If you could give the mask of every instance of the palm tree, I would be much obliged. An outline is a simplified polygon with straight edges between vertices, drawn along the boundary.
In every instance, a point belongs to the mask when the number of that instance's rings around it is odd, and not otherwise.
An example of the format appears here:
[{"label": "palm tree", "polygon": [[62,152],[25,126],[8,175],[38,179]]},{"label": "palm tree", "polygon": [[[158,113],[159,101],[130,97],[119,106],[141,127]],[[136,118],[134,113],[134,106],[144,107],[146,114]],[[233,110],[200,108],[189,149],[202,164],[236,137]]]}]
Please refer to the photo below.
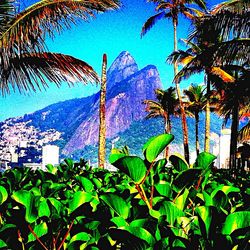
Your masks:
[{"label": "palm tree", "polygon": [[73,84],[75,81],[90,82],[97,82],[98,78],[96,74],[90,66],[84,62],[70,56],[54,53],[47,52],[45,42],[45,33],[53,38],[55,32],[61,32],[64,28],[68,28],[73,24],[77,18],[87,20],[99,12],[103,12],[107,10],[115,9],[119,7],[118,1],[112,0],[101,1],[97,0],[91,0],[87,1],[81,0],[62,0],[58,1],[46,0],[42,0],[34,4],[22,11],[18,13],[17,1],[5,0],[0,2],[0,88],[3,94],[9,93],[13,89],[17,89],[22,92],[39,89],[48,87],[47,80],[55,83],[58,87],[63,80]]},{"label": "palm tree", "polygon": [[106,86],[107,78],[106,74],[107,64],[107,55],[105,54],[103,55],[102,72],[101,82],[100,101],[100,117],[99,136],[99,151],[98,156],[99,166],[100,168],[104,168],[105,166],[105,162],[106,148],[105,150],[106,144],[106,119],[105,121],[106,113]]},{"label": "palm tree", "polygon": [[210,41],[205,43],[201,42],[197,44],[190,41],[184,41],[191,47],[185,51],[179,50],[174,52],[168,57],[168,61],[172,63],[184,64],[183,68],[182,68],[175,77],[175,81],[180,81],[184,79],[188,79],[192,75],[196,73],[205,72],[205,82],[207,86],[207,102],[205,108],[205,115],[206,113],[205,122],[205,136],[204,151],[209,153],[210,149],[210,100],[211,84],[214,84],[213,77],[214,75],[221,79],[225,82],[230,83],[234,82],[234,77],[227,73],[223,68],[213,65],[214,62],[213,57],[216,47],[219,43],[217,35],[211,31]]},{"label": "palm tree", "polygon": [[230,155],[230,162],[229,160],[230,169],[235,169],[236,165],[236,161],[237,145],[238,138],[241,134],[245,139],[250,136],[247,132],[248,125],[239,132],[239,122],[240,118],[244,117],[250,109],[249,105],[250,101],[250,86],[249,88],[250,71],[247,69],[241,68],[241,72],[238,67],[238,71],[234,72],[235,76],[236,79],[234,83],[229,85],[224,83],[224,87],[221,83],[220,86],[220,91],[219,89],[220,99],[218,113],[224,117],[226,124],[229,118],[233,119],[232,120],[231,127]]},{"label": "palm tree", "polygon": [[184,90],[184,93],[188,100],[187,105],[187,110],[193,114],[195,118],[195,123],[196,151],[198,157],[200,151],[199,142],[199,127],[198,129],[199,121],[199,113],[204,110],[204,108],[206,105],[206,97],[204,94],[205,89],[203,85],[197,85],[193,84],[186,90]]},{"label": "palm tree", "polygon": [[[169,0],[165,1],[159,0],[150,0],[147,2],[153,2],[157,4],[156,8],[157,14],[151,17],[147,20],[143,26],[142,30],[141,35],[145,35],[147,31],[151,29],[157,21],[164,18],[172,20],[174,32],[174,51],[177,51],[177,25],[178,27],[179,13],[190,19],[195,19],[200,13],[199,11],[193,8],[189,7],[189,4],[197,4],[200,8],[204,9],[206,8],[204,0],[195,0],[191,1],[183,0]],[[184,152],[186,161],[189,162],[189,155],[188,136],[188,132],[185,112],[183,102],[182,103],[181,93],[178,81],[175,81],[177,95],[179,100],[181,115],[183,131],[183,136]],[[178,67],[177,63],[174,63],[174,75],[177,75],[178,71]]]},{"label": "palm tree", "polygon": [[[163,117],[165,126],[164,127],[165,133],[166,133],[170,134],[171,132],[172,125],[171,124],[171,118],[170,120],[171,115],[178,115],[178,109],[177,111],[178,105],[178,100],[175,93],[175,88],[171,87],[166,90],[158,89],[155,90],[157,101],[151,100],[144,100],[143,102],[146,106],[146,110],[148,113],[146,117],[146,119],[158,117]],[[165,152],[166,159],[168,156],[168,147]]]}]

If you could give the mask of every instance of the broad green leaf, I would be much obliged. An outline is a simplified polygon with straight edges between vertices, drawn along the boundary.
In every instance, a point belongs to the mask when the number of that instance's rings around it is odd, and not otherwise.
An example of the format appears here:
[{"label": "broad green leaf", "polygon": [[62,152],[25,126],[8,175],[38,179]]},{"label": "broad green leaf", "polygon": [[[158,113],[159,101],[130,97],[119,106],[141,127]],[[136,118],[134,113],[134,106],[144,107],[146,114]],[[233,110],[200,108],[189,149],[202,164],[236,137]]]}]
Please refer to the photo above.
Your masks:
[{"label": "broad green leaf", "polygon": [[56,183],[52,183],[50,187],[50,188],[52,192],[56,192],[60,190],[63,190],[66,186],[66,184]]},{"label": "broad green leaf", "polygon": [[169,182],[163,181],[158,182],[160,183],[155,184],[155,187],[158,193],[163,196],[170,197],[172,193],[172,190],[170,185]]},{"label": "broad green leaf", "polygon": [[222,234],[230,235],[232,233],[236,230],[250,227],[250,211],[240,211],[228,215],[226,218],[225,222],[222,229]]},{"label": "broad green leaf", "polygon": [[128,224],[124,218],[122,217],[113,217],[110,221],[112,222],[118,227],[128,226]]},{"label": "broad green leaf", "polygon": [[120,153],[112,153],[109,157],[109,161],[112,165],[113,164],[118,160],[125,156],[128,156],[126,154]]},{"label": "broad green leaf", "polygon": [[203,170],[199,169],[190,168],[190,169],[183,171],[177,175],[177,176],[173,182],[173,184],[175,188],[176,191],[178,192],[184,188],[186,187],[187,188],[189,187],[198,181],[198,178],[201,173],[201,171]]},{"label": "broad green leaf", "polygon": [[72,159],[68,158],[64,160],[64,161],[68,167],[73,168],[74,166],[74,161]]},{"label": "broad green leaf", "polygon": [[175,170],[178,170],[176,171],[181,172],[186,170],[190,167],[189,166],[185,159],[179,154],[176,153],[172,155],[169,158],[169,160],[172,164]]},{"label": "broad green leaf", "polygon": [[203,224],[200,224],[200,228],[202,232],[204,227],[205,228],[205,232],[202,233],[205,233],[206,237],[209,237],[211,224],[212,220],[213,213],[212,208],[214,207],[210,206],[199,206],[201,207],[197,207],[195,210],[197,213]]},{"label": "broad green leaf", "polygon": [[62,203],[56,199],[54,198],[49,198],[47,199],[56,210],[58,215],[60,214],[62,207]]},{"label": "broad green leaf", "polygon": [[5,225],[1,225],[0,230],[0,236],[5,230],[12,229],[16,228],[16,225],[12,224],[3,224]]},{"label": "broad green leaf", "polygon": [[6,243],[2,240],[0,238],[0,248],[2,248],[9,249],[6,247],[8,247]]},{"label": "broad green leaf", "polygon": [[145,224],[150,220],[146,219],[135,219],[137,220],[134,220],[130,223],[130,227],[139,227],[143,228]]},{"label": "broad green leaf", "polygon": [[148,162],[153,162],[166,147],[173,141],[174,137],[173,135],[169,134],[162,134],[152,138],[144,145],[143,150],[144,155]]},{"label": "broad green leaf", "polygon": [[4,188],[6,187],[0,186],[0,205],[4,203],[7,199],[8,197],[8,193],[6,189]]},{"label": "broad green leaf", "polygon": [[111,194],[111,193],[109,194],[101,195],[100,198],[101,199],[119,216],[124,217],[122,218],[127,219],[129,214],[130,209],[128,203],[122,198],[115,194]]},{"label": "broad green leaf", "polygon": [[151,216],[156,219],[159,219],[162,215],[163,214],[159,211],[152,209],[150,209],[149,212],[150,216]]},{"label": "broad green leaf", "polygon": [[77,241],[81,241],[86,242],[90,240],[90,235],[88,233],[84,232],[79,232],[81,233],[78,233],[72,237],[69,244],[68,249],[76,249],[74,245],[73,247],[73,243],[75,243]]},{"label": "broad green leaf", "polygon": [[213,205],[213,200],[211,196],[204,191],[202,192],[205,204],[205,206],[208,206],[206,207],[211,206]]},{"label": "broad green leaf", "polygon": [[114,166],[121,170],[121,171],[127,175],[136,183],[140,183],[143,179],[146,174],[147,170],[147,169],[143,160],[140,158],[136,156],[126,156],[122,158],[121,158],[117,161],[114,164]]},{"label": "broad green leaf", "polygon": [[[47,234],[48,232],[48,227],[46,223],[47,222],[44,222],[40,224],[35,226],[33,229],[33,230],[38,237],[39,238]],[[30,233],[28,237],[28,242],[31,242],[36,240],[35,236],[31,233]]]},{"label": "broad green leaf", "polygon": [[166,217],[166,221],[172,226],[174,226],[175,221],[178,217],[183,216],[184,216],[184,212],[177,207],[174,203],[169,201],[165,201],[160,208],[159,211],[162,217],[164,214]]},{"label": "broad green leaf", "polygon": [[202,168],[203,170],[207,170],[213,162],[217,157],[207,152],[203,152],[199,154],[193,166],[195,168]]},{"label": "broad green leaf", "polygon": [[188,197],[189,193],[188,189],[185,189],[183,193],[184,194],[182,194],[176,199],[175,204],[180,210],[184,210],[184,209],[186,202],[186,201]]},{"label": "broad green leaf", "polygon": [[179,249],[186,249],[186,245],[184,244],[182,240],[178,239],[176,239],[174,240],[172,245],[175,250],[176,248]]},{"label": "broad green leaf", "polygon": [[97,188],[98,189],[102,187],[102,183],[99,179],[95,178],[93,178],[92,181],[95,185]]},{"label": "broad green leaf", "polygon": [[83,191],[80,191],[76,192],[73,196],[73,198],[69,204],[69,209],[70,213],[74,212],[77,208],[84,204],[84,203],[89,202],[93,199],[93,196],[89,193]]},{"label": "broad green leaf", "polygon": [[222,184],[223,185],[218,186],[211,194],[212,197],[214,197],[218,191],[222,191],[223,192],[227,195],[232,192],[236,192],[239,193],[240,191],[240,189],[236,187],[232,186],[226,186]]},{"label": "broad green leaf", "polygon": [[38,216],[41,217],[48,217],[49,219],[51,212],[50,214],[50,209],[46,199],[44,198],[43,197],[40,201],[40,204],[38,208]]},{"label": "broad green leaf", "polygon": [[37,218],[37,211],[35,207],[34,200],[34,195],[32,192],[24,190],[21,190],[14,192],[12,196],[11,197],[17,202],[23,205],[25,208],[26,209],[25,218],[28,223],[33,223]]},{"label": "broad green leaf", "polygon": [[81,176],[76,176],[76,180],[80,182],[82,187],[83,187],[85,192],[90,192],[94,189],[94,185],[93,184],[88,178]]},{"label": "broad green leaf", "polygon": [[56,174],[58,169],[56,168],[58,167],[56,167],[51,164],[47,164],[46,167],[48,172],[55,175]]},{"label": "broad green leaf", "polygon": [[213,201],[213,205],[219,209],[221,208],[224,209],[228,203],[228,199],[225,193],[220,190],[218,190],[216,194],[212,197]]}]

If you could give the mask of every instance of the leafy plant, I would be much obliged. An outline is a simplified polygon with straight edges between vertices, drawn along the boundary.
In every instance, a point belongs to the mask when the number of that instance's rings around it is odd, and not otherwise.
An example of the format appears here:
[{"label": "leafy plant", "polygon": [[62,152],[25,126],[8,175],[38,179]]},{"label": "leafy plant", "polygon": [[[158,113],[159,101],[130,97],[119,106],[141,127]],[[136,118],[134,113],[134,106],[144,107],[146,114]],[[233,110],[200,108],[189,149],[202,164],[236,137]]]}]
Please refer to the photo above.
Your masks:
[{"label": "leafy plant", "polygon": [[173,139],[172,135],[163,134],[150,139],[143,147],[143,158],[129,154],[128,148],[114,149],[110,157],[111,162],[119,169],[115,172],[89,166],[86,161],[82,159],[78,162],[67,159],[58,166],[48,165],[46,171],[23,168],[10,169],[1,174],[0,183],[0,249],[128,249],[217,249],[221,243],[227,249],[239,248],[243,249],[248,247],[249,235],[249,176],[246,174],[234,179],[225,172],[213,170],[213,161],[215,157],[207,153],[201,153],[193,166],[189,166],[180,155],[171,155],[168,161],[160,155]]}]

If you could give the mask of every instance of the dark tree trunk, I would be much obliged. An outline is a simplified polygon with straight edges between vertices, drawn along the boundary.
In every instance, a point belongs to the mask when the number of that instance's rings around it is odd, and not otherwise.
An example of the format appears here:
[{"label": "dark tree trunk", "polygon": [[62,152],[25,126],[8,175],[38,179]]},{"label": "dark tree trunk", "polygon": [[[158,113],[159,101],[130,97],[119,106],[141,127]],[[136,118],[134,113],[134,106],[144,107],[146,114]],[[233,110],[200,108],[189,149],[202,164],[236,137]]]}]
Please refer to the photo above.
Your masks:
[{"label": "dark tree trunk", "polygon": [[199,144],[199,113],[197,112],[195,112],[195,130],[196,136],[195,134],[196,138],[196,151],[198,157],[199,154],[199,149],[200,151]]},{"label": "dark tree trunk", "polygon": [[204,150],[206,152],[210,152],[210,119],[211,121],[210,114],[210,83],[209,74],[207,74],[207,100],[205,112],[205,133]]},{"label": "dark tree trunk", "polygon": [[229,168],[234,171],[236,167],[236,161],[237,143],[238,132],[239,118],[239,112],[238,114],[239,109],[239,105],[237,99],[233,108],[232,115],[231,133],[230,148],[230,153]]}]

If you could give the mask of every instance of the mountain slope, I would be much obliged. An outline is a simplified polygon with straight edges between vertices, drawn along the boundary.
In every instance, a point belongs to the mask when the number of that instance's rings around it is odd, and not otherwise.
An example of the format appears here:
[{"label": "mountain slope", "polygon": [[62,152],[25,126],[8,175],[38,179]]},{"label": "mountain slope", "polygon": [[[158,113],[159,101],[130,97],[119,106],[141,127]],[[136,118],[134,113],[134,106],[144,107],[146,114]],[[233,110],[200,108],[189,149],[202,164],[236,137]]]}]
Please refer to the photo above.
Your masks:
[{"label": "mountain slope", "polygon": [[[148,99],[155,99],[154,94],[154,89],[162,87],[158,72],[155,66],[148,66],[129,76],[125,75],[126,78],[121,81],[114,84],[107,93],[106,110],[107,138],[112,138],[118,133],[128,129],[133,121],[137,121],[145,117],[145,108],[141,101]],[[96,143],[98,139],[99,121],[99,98],[91,107],[91,115],[81,123],[63,150],[63,154],[70,154],[75,150],[83,148],[84,146]],[[113,71],[109,71],[111,75],[119,75],[119,73],[115,74]],[[120,57],[119,55],[118,60],[122,61]],[[124,67],[128,70],[130,67]],[[124,54],[120,55],[124,56]]]}]

